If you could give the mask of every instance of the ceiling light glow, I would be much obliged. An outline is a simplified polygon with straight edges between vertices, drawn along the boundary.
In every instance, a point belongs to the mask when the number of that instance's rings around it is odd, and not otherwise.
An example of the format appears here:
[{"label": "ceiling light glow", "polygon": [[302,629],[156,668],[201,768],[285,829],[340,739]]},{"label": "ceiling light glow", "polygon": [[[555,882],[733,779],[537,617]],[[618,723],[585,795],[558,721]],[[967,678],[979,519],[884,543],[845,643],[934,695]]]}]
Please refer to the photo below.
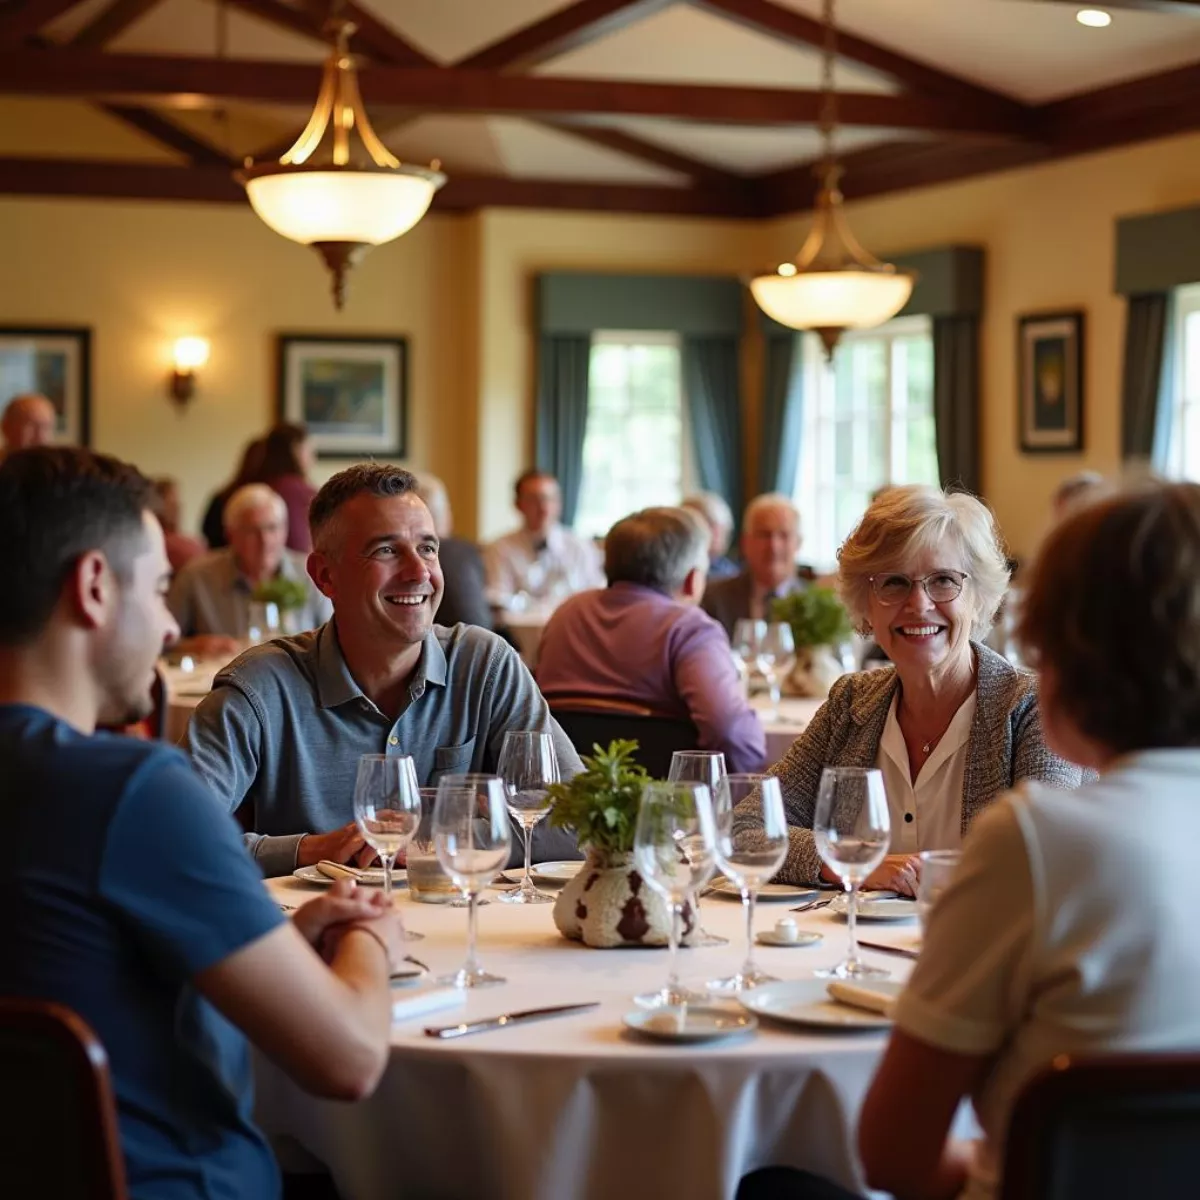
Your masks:
[{"label": "ceiling light glow", "polygon": [[1109,26],[1112,21],[1111,14],[1101,9],[1080,9],[1076,15],[1076,19],[1079,24],[1092,28],[1104,28]]}]

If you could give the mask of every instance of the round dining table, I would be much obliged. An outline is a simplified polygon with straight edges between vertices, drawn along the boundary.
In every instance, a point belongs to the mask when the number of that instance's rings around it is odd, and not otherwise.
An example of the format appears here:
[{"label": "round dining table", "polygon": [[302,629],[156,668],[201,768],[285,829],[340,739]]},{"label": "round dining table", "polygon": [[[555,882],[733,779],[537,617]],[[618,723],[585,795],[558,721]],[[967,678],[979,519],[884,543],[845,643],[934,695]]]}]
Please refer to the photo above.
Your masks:
[{"label": "round dining table", "polygon": [[[300,1148],[327,1168],[344,1200],[463,1200],[486,1196],[493,1200],[729,1200],[746,1172],[771,1163],[805,1167],[852,1187],[862,1186],[853,1141],[859,1107],[884,1045],[884,1034],[804,1028],[763,1021],[752,1034],[702,1045],[647,1041],[622,1025],[636,994],[662,986],[668,964],[665,950],[593,949],[564,939],[553,925],[551,905],[515,906],[492,902],[479,911],[479,954],[485,968],[506,978],[502,985],[468,992],[451,1008],[394,1023],[390,1061],[374,1095],[355,1105],[313,1098],[260,1055],[256,1065],[259,1124],[275,1143]],[[678,959],[684,982],[692,986],[733,973],[745,957],[744,918],[740,901],[712,896],[702,901],[702,926],[729,943],[682,950]],[[464,957],[467,913],[461,908],[415,903],[400,889],[396,899],[408,927],[425,935],[407,947],[435,976],[457,969]],[[823,939],[813,947],[755,947],[760,966],[783,979],[801,979],[845,956],[847,932],[844,920],[823,911],[791,914],[802,929],[819,932]],[[551,1005],[598,1002],[591,1010],[445,1041],[426,1036],[423,1028]],[[289,877],[267,881],[272,894],[286,907],[302,903],[319,889]],[[877,940],[911,946],[917,937],[915,921],[870,927]],[[756,926],[769,931],[791,904],[759,903]],[[906,959],[867,951],[869,959],[902,979],[912,964]]]}]

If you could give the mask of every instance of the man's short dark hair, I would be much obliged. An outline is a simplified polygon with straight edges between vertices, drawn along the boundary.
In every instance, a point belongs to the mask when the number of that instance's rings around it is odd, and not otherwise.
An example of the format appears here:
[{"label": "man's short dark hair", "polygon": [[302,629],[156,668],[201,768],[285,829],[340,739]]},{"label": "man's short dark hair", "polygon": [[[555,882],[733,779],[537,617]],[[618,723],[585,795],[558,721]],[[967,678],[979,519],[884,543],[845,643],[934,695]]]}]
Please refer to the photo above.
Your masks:
[{"label": "man's short dark hair", "polygon": [[1200,745],[1200,507],[1200,486],[1189,483],[1148,485],[1090,503],[1071,512],[1050,532],[1033,565],[1016,633],[1029,665],[1052,671],[1056,703],[1083,734],[1118,754],[1147,749]]},{"label": "man's short dark hair", "polygon": [[332,519],[345,504],[360,493],[381,497],[391,497],[417,493],[417,479],[411,472],[391,465],[376,463],[361,463],[347,468],[335,474],[321,487],[311,503],[309,511],[309,526],[314,547],[324,550],[328,532]]},{"label": "man's short dark hair", "polygon": [[543,479],[548,479],[557,483],[556,477],[548,470],[534,467],[525,470],[518,476],[514,485],[514,496],[516,500],[520,500],[523,486],[528,482]]},{"label": "man's short dark hair", "polygon": [[37,447],[10,454],[0,466],[0,558],[6,577],[0,592],[0,644],[16,646],[34,639],[44,629],[59,601],[64,583],[83,553],[101,551],[120,580],[129,580],[134,559],[147,548],[142,515],[153,507],[153,485],[135,468],[115,458],[69,447]]},{"label": "man's short dark hair", "polygon": [[695,568],[708,565],[709,528],[695,511],[681,508],[655,507],[636,512],[618,521],[609,531],[605,539],[605,572],[609,585],[620,582],[633,583],[672,595],[682,587],[689,573]]}]

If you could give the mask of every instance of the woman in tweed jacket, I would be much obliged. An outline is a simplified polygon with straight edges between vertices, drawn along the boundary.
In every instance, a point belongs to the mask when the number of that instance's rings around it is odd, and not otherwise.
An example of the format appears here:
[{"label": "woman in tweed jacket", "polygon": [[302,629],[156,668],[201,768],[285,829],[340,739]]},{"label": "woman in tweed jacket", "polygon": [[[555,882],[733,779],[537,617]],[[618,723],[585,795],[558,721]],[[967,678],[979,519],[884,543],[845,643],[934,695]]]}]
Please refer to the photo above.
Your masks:
[{"label": "woman in tweed jacket", "polygon": [[[788,857],[777,878],[792,883],[833,882],[835,877],[823,871],[811,830],[819,781],[824,766],[882,767],[886,776],[895,846],[901,821],[916,822],[917,850],[954,846],[981,809],[1022,779],[1033,779],[1067,789],[1079,786],[1080,771],[1046,749],[1037,710],[1036,680],[975,640],[990,626],[1008,582],[1006,558],[990,511],[973,496],[923,487],[895,487],[879,495],[839,553],[839,590],[859,630],[871,633],[895,664],[887,669],[842,677],[805,732],[769,772],[779,777],[791,832]],[[914,894],[920,866],[915,853],[890,854],[865,884]],[[751,839],[763,823],[756,794],[742,803],[735,817],[734,837]]]}]

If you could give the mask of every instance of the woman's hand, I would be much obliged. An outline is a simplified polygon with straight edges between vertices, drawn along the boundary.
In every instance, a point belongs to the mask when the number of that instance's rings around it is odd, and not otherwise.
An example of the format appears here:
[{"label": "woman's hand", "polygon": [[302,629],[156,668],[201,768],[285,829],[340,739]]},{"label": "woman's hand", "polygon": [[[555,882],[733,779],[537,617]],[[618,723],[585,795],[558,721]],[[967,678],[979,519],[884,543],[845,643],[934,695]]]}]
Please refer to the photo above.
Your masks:
[{"label": "woman's hand", "polygon": [[331,927],[379,917],[387,912],[381,889],[358,888],[356,880],[345,878],[337,881],[322,895],[302,905],[292,915],[293,924],[311,945],[319,947],[324,936]]},{"label": "woman's hand", "polygon": [[864,890],[891,890],[903,895],[915,897],[920,878],[921,866],[919,856],[913,855],[896,854],[886,856],[881,865],[867,877],[862,886]]}]

